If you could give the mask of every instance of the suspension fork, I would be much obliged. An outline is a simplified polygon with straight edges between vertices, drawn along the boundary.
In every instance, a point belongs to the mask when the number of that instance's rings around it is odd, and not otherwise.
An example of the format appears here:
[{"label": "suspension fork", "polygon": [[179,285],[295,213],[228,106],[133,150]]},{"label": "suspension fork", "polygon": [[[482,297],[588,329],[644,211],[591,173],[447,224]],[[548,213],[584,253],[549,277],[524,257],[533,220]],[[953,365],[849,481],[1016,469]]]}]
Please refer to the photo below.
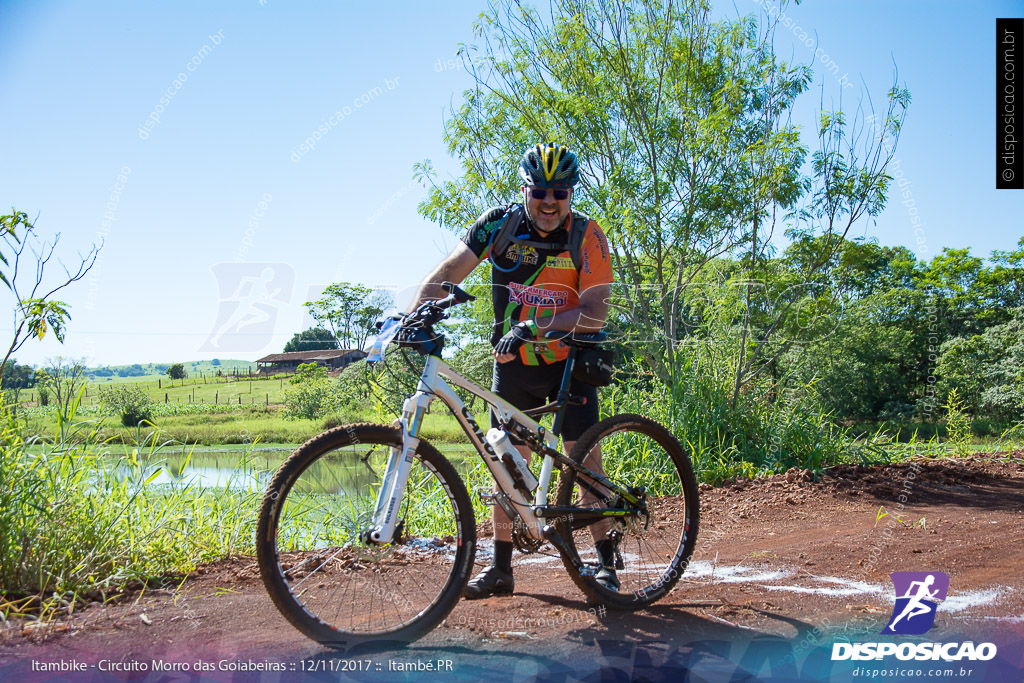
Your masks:
[{"label": "suspension fork", "polygon": [[403,402],[402,417],[394,424],[401,429],[402,439],[402,449],[391,448],[381,487],[378,494],[371,524],[363,540],[374,543],[385,544],[392,541],[406,487],[409,479],[415,453],[420,441],[418,435],[423,416],[433,397],[425,389],[421,381],[420,390]]}]

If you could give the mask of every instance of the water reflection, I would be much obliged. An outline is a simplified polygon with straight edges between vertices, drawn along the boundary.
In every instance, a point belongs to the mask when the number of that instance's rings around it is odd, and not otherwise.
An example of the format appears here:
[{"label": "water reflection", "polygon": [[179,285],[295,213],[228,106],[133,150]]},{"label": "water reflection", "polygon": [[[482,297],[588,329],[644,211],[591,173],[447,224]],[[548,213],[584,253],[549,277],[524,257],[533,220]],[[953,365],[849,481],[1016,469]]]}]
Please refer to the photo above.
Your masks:
[{"label": "water reflection", "polygon": [[[185,453],[166,455],[154,462],[140,458],[144,480],[159,469],[159,472],[150,484],[151,488],[181,485],[249,492],[265,490],[276,469],[292,454],[292,449],[262,449],[247,454],[237,451],[193,452],[190,457]],[[332,454],[317,460],[296,484],[306,493],[351,494],[372,484],[379,484],[379,473],[375,473],[373,468],[383,468],[379,463],[387,457],[386,451],[376,447],[381,453],[375,452],[364,461]],[[463,445],[450,445],[440,449],[462,476],[466,476],[479,461],[479,457],[471,447]],[[132,466],[123,460],[114,467],[114,474],[120,479],[127,479],[131,474]]]}]

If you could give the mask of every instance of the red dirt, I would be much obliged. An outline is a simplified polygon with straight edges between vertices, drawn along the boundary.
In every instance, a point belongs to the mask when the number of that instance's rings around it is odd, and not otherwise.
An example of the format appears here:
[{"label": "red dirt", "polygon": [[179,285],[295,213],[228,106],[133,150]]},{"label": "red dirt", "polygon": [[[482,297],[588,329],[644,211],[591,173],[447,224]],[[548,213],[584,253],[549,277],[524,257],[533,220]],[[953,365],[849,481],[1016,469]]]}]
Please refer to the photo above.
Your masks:
[{"label": "red dirt", "polygon": [[[497,671],[526,674],[569,666],[588,670],[626,658],[635,664],[639,653],[657,663],[694,641],[733,641],[771,635],[795,643],[811,634],[822,639],[877,635],[893,610],[893,588],[887,575],[894,571],[942,571],[950,576],[949,598],[939,609],[930,639],[959,633],[992,634],[1024,644],[1024,450],[1006,454],[873,467],[839,466],[818,475],[796,471],[760,480],[742,480],[717,488],[702,486],[700,535],[693,563],[676,589],[656,606],[640,612],[597,614],[571,582],[557,557],[516,555],[516,596],[460,603],[442,626],[405,650],[374,657],[373,662],[453,659],[454,670],[466,677]],[[147,591],[117,605],[91,607],[42,628],[15,622],[0,628],[0,680],[28,677],[30,661],[192,662],[208,660],[300,662],[337,662],[290,626],[276,611],[259,580],[255,559],[237,558],[202,567],[176,591]],[[853,586],[861,589],[850,594],[827,594]],[[480,524],[481,537],[488,533],[489,524]]]}]

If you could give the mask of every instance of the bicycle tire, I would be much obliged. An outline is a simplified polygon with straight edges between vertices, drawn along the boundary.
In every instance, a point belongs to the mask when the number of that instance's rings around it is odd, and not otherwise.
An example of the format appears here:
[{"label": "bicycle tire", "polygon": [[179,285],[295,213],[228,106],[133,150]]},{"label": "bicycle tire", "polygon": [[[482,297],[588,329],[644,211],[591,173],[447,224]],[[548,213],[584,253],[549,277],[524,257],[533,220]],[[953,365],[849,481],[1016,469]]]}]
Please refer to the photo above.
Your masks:
[{"label": "bicycle tire", "polygon": [[[650,605],[664,597],[680,579],[694,551],[699,524],[699,504],[697,484],[689,458],[676,438],[662,425],[641,415],[621,414],[604,419],[592,426],[578,439],[569,455],[574,461],[590,466],[585,460],[594,449],[600,446],[605,473],[611,480],[624,487],[643,486],[649,494],[646,499],[650,515],[631,524],[615,518],[605,523],[623,535],[618,545],[623,566],[616,572],[621,585],[617,592],[598,584],[593,576],[582,575],[569,555],[563,554],[562,559],[573,581],[591,600],[615,609],[634,610]],[[561,535],[585,564],[596,570],[600,565],[590,529],[579,521],[573,523],[569,514],[554,524]],[[583,505],[584,489],[577,485],[578,472],[563,466],[556,492],[556,504],[561,507]],[[641,461],[646,472],[657,474],[643,483],[636,467]],[[588,502],[588,506],[618,507],[623,501]],[[677,537],[666,521],[677,521],[682,512],[682,524]]]},{"label": "bicycle tire", "polygon": [[[417,639],[439,624],[457,604],[473,567],[477,531],[472,506],[463,481],[449,461],[428,442],[420,440],[399,515],[403,527],[392,542],[384,546],[365,544],[358,536],[372,518],[375,498],[391,448],[402,448],[401,430],[385,425],[362,423],[337,427],[308,440],[279,467],[265,493],[257,523],[256,552],[262,578],[269,595],[281,614],[298,630],[323,645],[348,652],[401,646]],[[345,493],[342,477],[368,469],[371,481],[358,483]],[[426,583],[437,582],[436,594]]]}]

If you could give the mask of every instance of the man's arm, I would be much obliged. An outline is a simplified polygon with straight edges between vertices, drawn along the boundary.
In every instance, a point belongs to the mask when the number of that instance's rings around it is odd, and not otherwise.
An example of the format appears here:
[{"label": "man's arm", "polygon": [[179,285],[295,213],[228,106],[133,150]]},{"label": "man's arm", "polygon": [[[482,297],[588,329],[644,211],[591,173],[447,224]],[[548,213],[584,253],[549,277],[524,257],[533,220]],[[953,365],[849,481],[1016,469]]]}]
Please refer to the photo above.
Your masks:
[{"label": "man's arm", "polygon": [[447,294],[440,284],[446,281],[459,285],[482,260],[465,243],[460,241],[451,252],[423,281],[411,305],[406,309],[406,313],[411,313],[424,301],[442,298]]},{"label": "man's arm", "polygon": [[535,321],[541,333],[552,330],[588,332],[598,332],[603,328],[608,310],[608,302],[610,298],[610,284],[603,284],[589,287],[580,293],[577,307],[561,311],[553,316],[540,318]]}]

